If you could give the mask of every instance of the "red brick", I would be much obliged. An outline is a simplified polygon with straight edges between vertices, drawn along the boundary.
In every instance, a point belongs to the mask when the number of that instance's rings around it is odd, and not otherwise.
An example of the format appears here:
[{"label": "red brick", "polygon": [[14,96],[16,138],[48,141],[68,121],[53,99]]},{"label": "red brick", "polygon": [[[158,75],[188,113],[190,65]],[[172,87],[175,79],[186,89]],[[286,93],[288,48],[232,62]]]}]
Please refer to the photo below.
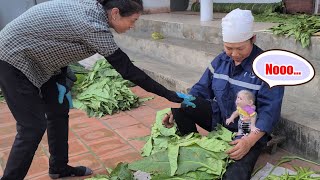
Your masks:
[{"label": "red brick", "polygon": [[2,113],[0,112],[1,113],[0,118],[0,126],[11,125],[16,123],[16,122],[12,114],[10,113],[12,112],[4,112]]},{"label": "red brick", "polygon": [[145,116],[151,115],[155,115],[156,113],[157,112],[153,109],[147,106],[140,106],[140,107],[133,109],[129,111],[126,111],[126,113],[137,119],[141,118]]},{"label": "red brick", "polygon": [[101,159],[104,163],[105,166],[109,168],[113,168],[116,167],[117,164],[121,162],[125,162],[129,163],[134,161],[137,160],[141,159],[141,157],[139,153],[132,149],[127,149],[129,150],[118,152],[119,153],[109,154],[111,155],[101,157]]},{"label": "red brick", "polygon": [[85,114],[87,113],[81,110],[76,109],[72,109],[71,111],[70,109],[69,116],[69,120],[72,121],[78,120],[86,118],[88,118],[87,114]]},{"label": "red brick", "polygon": [[[77,139],[72,139],[74,140],[69,140],[68,143],[69,147],[68,149],[69,157],[70,157],[81,154],[89,152],[89,150],[85,147],[81,141]],[[44,149],[48,152],[49,152],[49,149],[47,144],[45,147],[44,145]]]},{"label": "red brick", "polygon": [[83,118],[85,119],[81,119],[76,121],[71,121],[69,125],[69,126],[72,130],[72,131],[76,132],[87,129],[92,128],[98,127],[102,127],[104,126],[100,121],[95,118]]},{"label": "red brick", "polygon": [[164,98],[159,96],[156,96],[154,99],[144,102],[146,105],[158,111],[159,110],[161,110],[167,108],[176,107],[180,107],[180,104],[179,103],[175,103],[171,102]]},{"label": "red brick", "polygon": [[27,178],[35,177],[40,175],[47,174],[48,172],[48,167],[49,169],[48,165],[49,161],[48,163],[48,157],[44,156],[40,156],[42,157],[34,157],[33,161],[29,170],[26,177]]},{"label": "red brick", "polygon": [[6,137],[14,135],[16,135],[16,126],[15,124],[5,125],[1,125],[0,123],[0,137]]},{"label": "red brick", "polygon": [[5,149],[10,149],[14,141],[15,137],[14,135],[10,135],[12,136],[0,137],[0,151],[7,150]]},{"label": "red brick", "polygon": [[35,153],[35,157],[39,157],[46,156],[46,154],[45,150],[43,146],[39,145]]},{"label": "red brick", "polygon": [[150,135],[150,128],[148,128],[141,124],[137,124],[129,127],[120,128],[115,130],[115,132],[119,134],[122,137],[127,140],[132,139],[139,137],[143,137],[149,135]]},{"label": "red brick", "polygon": [[136,140],[132,140],[128,142],[139,152],[141,152],[141,150],[144,146],[146,142],[144,141]]},{"label": "red brick", "polygon": [[108,126],[112,128],[112,129],[116,129],[129,126],[136,124],[137,124],[140,122],[138,121],[131,116],[129,115],[124,115],[126,116],[122,116],[109,119],[103,121],[105,122],[109,125]]},{"label": "red brick", "polygon": [[78,132],[77,133],[82,140],[83,141],[87,144],[101,139],[104,138],[115,136],[114,132],[106,127],[97,127],[89,129],[88,129]]},{"label": "red brick", "polygon": [[[45,146],[49,146],[48,145],[47,133],[46,132],[42,138],[41,144]],[[68,139],[69,141],[73,140],[77,138],[74,133],[74,132],[71,131],[71,129],[69,129],[69,135]]]},{"label": "red brick", "polygon": [[145,91],[145,90],[138,86],[137,86],[130,88],[133,93],[138,96],[142,98],[147,97],[151,97],[155,96],[155,94]]},{"label": "red brick", "polygon": [[[86,178],[95,177],[97,175],[103,175],[107,174],[107,173],[106,169],[102,168],[95,170],[93,170],[93,174],[89,176],[81,177],[75,177],[61,178],[64,180],[83,180],[83,179],[85,180]],[[49,174],[44,174],[46,175],[43,175],[35,177],[28,179],[29,180],[53,180],[47,175]]]},{"label": "red brick", "polygon": [[4,171],[4,167],[3,169],[0,163],[0,177],[3,176]]},{"label": "red brick", "polygon": [[10,112],[10,110],[7,105],[6,103],[0,102],[0,113],[6,113]]},{"label": "red brick", "polygon": [[[85,153],[87,154],[83,154],[71,157],[70,159],[69,157],[69,165],[74,166],[85,166],[91,168],[93,171],[96,170],[103,168],[102,163],[100,163],[99,159],[98,159],[90,153]],[[88,177],[83,177],[83,179],[87,178]]]},{"label": "red brick", "polygon": [[28,180],[52,180],[48,175],[48,173],[45,173],[45,174],[38,176],[33,177]]},{"label": "red brick", "polygon": [[89,144],[88,145],[93,152],[100,157],[103,156],[116,153],[122,151],[132,148],[131,146],[126,143],[128,142],[126,142],[119,137],[118,136],[114,136],[112,137],[106,138],[98,140]]},{"label": "red brick", "polygon": [[70,157],[80,154],[85,153],[89,151],[83,144],[80,140],[76,139],[72,140],[68,142],[69,146],[69,157]]},{"label": "red brick", "polygon": [[151,126],[155,123],[156,119],[156,115],[152,114],[150,115],[148,115],[138,119],[141,123],[142,123],[147,127],[153,127]]},{"label": "red brick", "polygon": [[92,175],[89,177],[93,177],[97,175],[107,175],[108,173],[106,169],[104,168],[100,169],[98,169],[94,171]]},{"label": "red brick", "polygon": [[[6,164],[8,160],[9,154],[11,150],[12,149],[6,149],[8,150],[0,151],[0,162],[3,167],[5,167]],[[42,157],[46,156],[46,155],[41,146],[38,146],[38,149],[36,150],[34,158]]]},{"label": "red brick", "polygon": [[120,112],[110,115],[106,115],[100,118],[100,120],[106,120],[107,119],[119,117],[127,115],[124,111],[120,111]]}]

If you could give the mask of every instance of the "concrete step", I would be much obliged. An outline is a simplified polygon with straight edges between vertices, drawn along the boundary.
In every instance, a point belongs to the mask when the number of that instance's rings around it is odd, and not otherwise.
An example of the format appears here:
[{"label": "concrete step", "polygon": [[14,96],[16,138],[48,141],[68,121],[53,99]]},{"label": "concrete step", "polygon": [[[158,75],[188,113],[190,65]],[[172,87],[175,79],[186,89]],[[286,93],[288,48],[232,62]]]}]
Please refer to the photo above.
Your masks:
[{"label": "concrete step", "polygon": [[199,41],[184,39],[177,38],[171,37],[158,40],[154,40],[151,38],[151,34],[147,33],[139,32],[131,32],[124,34],[120,35],[118,34],[114,34],[115,39],[119,47],[123,47],[129,49],[134,52],[141,53],[159,60],[176,64],[180,64],[181,66],[185,66],[189,67],[196,68],[203,71],[207,68],[209,63],[213,60],[214,57],[222,52],[223,48],[221,45],[217,45],[212,43],[208,43]]},{"label": "concrete step", "polygon": [[[136,23],[136,25],[133,31],[138,32],[142,32],[150,35],[153,32],[161,32],[166,38],[170,37],[193,40],[222,45],[221,22],[221,18],[226,15],[223,13],[214,13],[214,17],[213,21],[207,22],[199,22],[200,16],[188,11],[185,12],[142,15]],[[309,60],[312,64],[318,68],[320,68],[319,61],[320,63],[320,36],[311,37],[311,44],[309,48],[302,48],[300,44],[295,41],[294,38],[286,38],[282,36],[276,36],[265,30],[275,25],[275,23],[263,23],[259,22],[254,24],[254,30],[257,36],[257,45],[266,50],[269,49],[284,49],[298,54]]]},{"label": "concrete step", "polygon": [[[156,32],[161,32],[164,36],[201,41],[206,42],[217,44],[222,44],[221,24],[221,20],[225,15],[225,13],[214,13],[214,17],[213,21],[205,22],[200,22],[200,16],[186,11],[187,12],[173,13],[151,14],[146,15],[142,15],[136,23],[134,31],[149,33]],[[259,31],[267,29],[273,26],[273,23],[258,23],[260,24],[255,24],[254,29],[255,31]]]},{"label": "concrete step", "polygon": [[316,162],[320,163],[320,127],[319,114],[320,110],[319,103],[315,103],[306,101],[301,101],[301,99],[295,99],[286,97],[282,107],[281,119],[275,131],[276,134],[282,135],[287,138],[281,146],[281,147],[289,151],[297,154],[304,157]]},{"label": "concrete step", "polygon": [[135,65],[147,73],[151,77],[158,82],[165,86],[166,88],[177,91],[186,92],[199,80],[203,72],[203,71],[196,68],[184,67],[178,64],[166,61],[145,55],[146,54],[137,53],[127,49],[122,50],[127,53]]}]

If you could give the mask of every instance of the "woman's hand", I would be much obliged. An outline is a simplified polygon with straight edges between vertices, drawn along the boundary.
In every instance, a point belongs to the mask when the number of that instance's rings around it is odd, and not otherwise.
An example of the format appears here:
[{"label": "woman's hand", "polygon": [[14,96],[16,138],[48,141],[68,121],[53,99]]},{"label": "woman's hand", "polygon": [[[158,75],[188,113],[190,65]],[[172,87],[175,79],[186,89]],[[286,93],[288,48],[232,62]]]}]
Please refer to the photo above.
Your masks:
[{"label": "woman's hand", "polygon": [[229,154],[230,158],[235,160],[239,160],[243,158],[249,151],[253,145],[252,146],[248,139],[244,136],[243,138],[235,140],[229,143],[231,145],[236,145],[231,149],[229,150],[225,153]]},{"label": "woman's hand", "polygon": [[169,112],[165,114],[164,118],[162,120],[162,124],[167,128],[171,128],[173,127],[175,122],[173,118],[173,115],[171,111],[169,111]]}]

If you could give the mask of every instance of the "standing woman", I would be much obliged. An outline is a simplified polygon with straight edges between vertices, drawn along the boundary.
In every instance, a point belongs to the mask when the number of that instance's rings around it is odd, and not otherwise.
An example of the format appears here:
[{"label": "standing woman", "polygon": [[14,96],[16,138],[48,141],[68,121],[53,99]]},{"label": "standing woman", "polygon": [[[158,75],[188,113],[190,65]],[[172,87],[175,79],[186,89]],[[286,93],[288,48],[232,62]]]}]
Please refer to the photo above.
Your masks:
[{"label": "standing woman", "polygon": [[122,76],[140,86],[144,89],[164,97],[173,102],[188,102],[189,95],[174,92],[167,89],[152,79],[132,64],[129,58],[117,45],[110,30],[111,27],[118,33],[123,33],[132,28],[143,10],[142,0],[53,0],[33,7],[7,25],[0,33],[0,87],[4,94],[7,103],[16,121],[17,134],[8,159],[2,180],[23,180],[27,173],[35,153],[45,131],[47,131],[50,156],[49,163],[49,176],[53,179],[71,176],[84,176],[92,174],[92,170],[84,166],[72,167],[68,165],[68,118],[69,108],[72,104],[69,88],[66,82],[68,65],[88,57],[96,53],[103,55],[107,60]]}]

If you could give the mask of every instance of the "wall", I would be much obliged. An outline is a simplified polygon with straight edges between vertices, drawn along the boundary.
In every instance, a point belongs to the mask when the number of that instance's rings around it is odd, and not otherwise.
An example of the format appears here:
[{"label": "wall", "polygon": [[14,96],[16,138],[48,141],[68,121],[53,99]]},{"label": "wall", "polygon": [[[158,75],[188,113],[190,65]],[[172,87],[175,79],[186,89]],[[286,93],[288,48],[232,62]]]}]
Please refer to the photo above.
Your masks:
[{"label": "wall", "polygon": [[0,0],[0,29],[1,29],[8,23],[17,17],[35,4],[35,0]]},{"label": "wall", "polygon": [[302,12],[310,14],[313,14],[314,12],[314,0],[284,0],[285,5],[286,9],[287,12],[290,13]]},{"label": "wall", "polygon": [[0,30],[8,23],[20,15],[31,7],[42,2],[49,1],[47,0],[0,0]]},{"label": "wall", "polygon": [[146,13],[155,13],[166,12],[170,12],[170,0],[143,0],[144,9]]}]

